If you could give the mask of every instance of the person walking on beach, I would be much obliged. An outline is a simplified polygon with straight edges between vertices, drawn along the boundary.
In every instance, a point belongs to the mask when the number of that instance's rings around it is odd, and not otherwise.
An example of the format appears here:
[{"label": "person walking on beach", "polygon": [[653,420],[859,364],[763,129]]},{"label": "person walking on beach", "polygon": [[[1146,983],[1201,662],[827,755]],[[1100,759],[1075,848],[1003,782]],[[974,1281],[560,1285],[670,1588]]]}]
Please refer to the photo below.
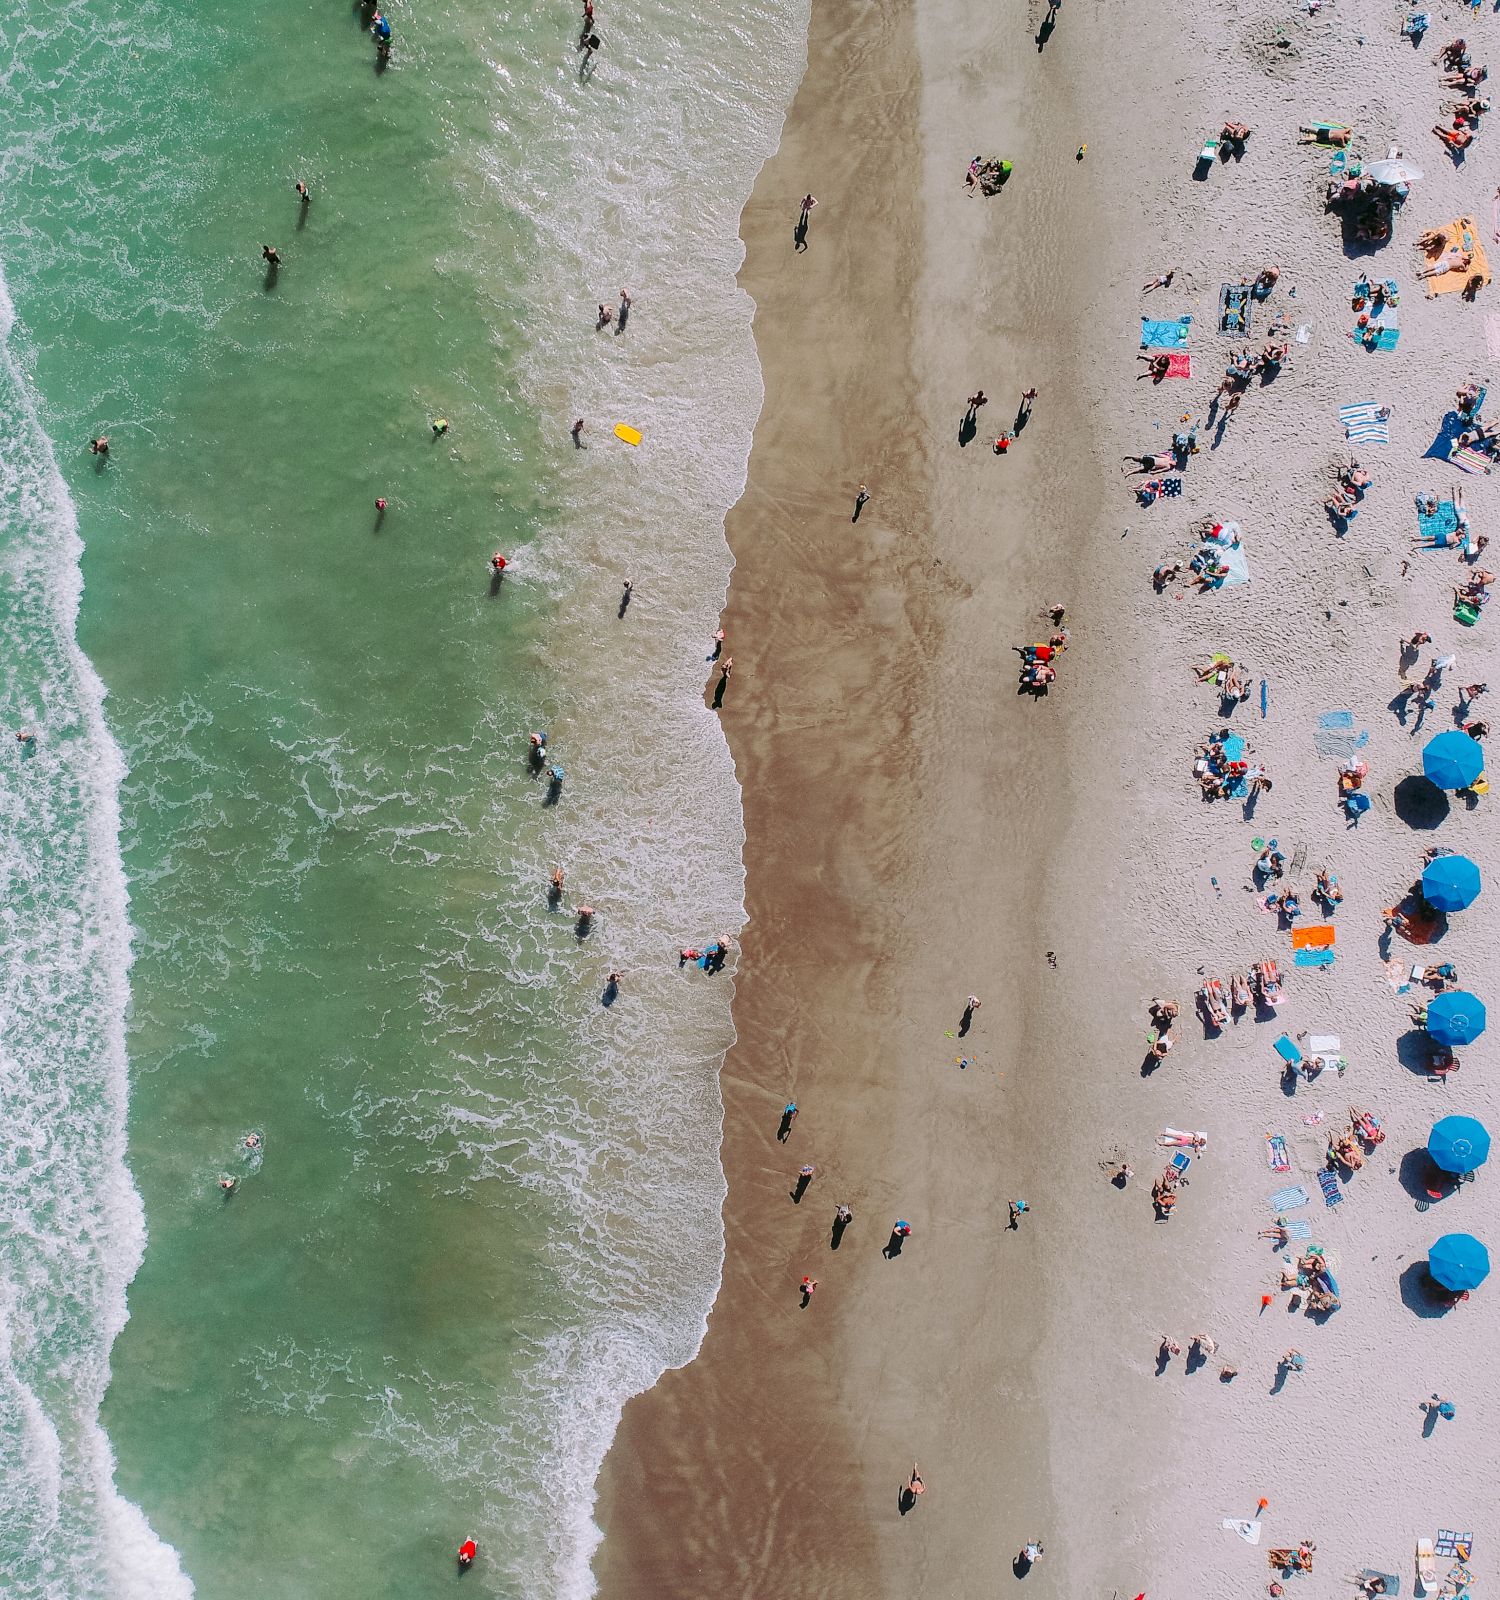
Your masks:
[{"label": "person walking on beach", "polygon": [[860,518],[863,508],[870,498],[865,484],[861,483],[858,487],[857,494],[855,498],[853,515],[851,521],[857,523]]},{"label": "person walking on beach", "polygon": [[798,1114],[798,1105],[793,1101],[788,1101],[783,1110],[781,1121],[777,1136],[779,1142],[785,1142],[789,1135],[793,1124]]},{"label": "person walking on beach", "polygon": [[712,709],[717,710],[721,709],[730,675],[733,667],[733,657],[727,657],[720,667],[720,676],[716,685],[712,703]]},{"label": "person walking on beach", "polygon": [[1029,416],[1034,402],[1038,395],[1038,391],[1034,387],[1023,391],[1020,402],[1019,415],[1024,417]]},{"label": "person walking on beach", "polygon": [[801,1167],[792,1196],[794,1203],[799,1204],[815,1174],[815,1167],[812,1163]]},{"label": "person walking on beach", "polygon": [[802,1308],[806,1308],[810,1303],[813,1295],[818,1285],[818,1280],[806,1275],[801,1279],[799,1287]]},{"label": "person walking on beach", "polygon": [[817,199],[810,193],[806,193],[800,203],[800,218],[804,224],[808,222],[810,212],[818,203]]},{"label": "person walking on beach", "polygon": [[910,1476],[900,1494],[900,1509],[902,1516],[914,1507],[919,1496],[925,1493],[925,1484],[919,1470],[919,1464],[914,1461]]},{"label": "person walking on beach", "polygon": [[967,403],[966,420],[974,420],[977,416],[977,412],[982,406],[988,403],[988,397],[981,388],[968,398]]},{"label": "person walking on beach", "polygon": [[847,1203],[841,1203],[836,1208],[832,1229],[831,1248],[838,1248],[845,1230],[853,1221],[853,1211]]},{"label": "person walking on beach", "polygon": [[1033,1540],[1027,1543],[1018,1554],[1015,1564],[1022,1575],[1031,1569],[1041,1558],[1044,1552],[1040,1541]]},{"label": "person walking on beach", "polygon": [[958,1032],[960,1037],[966,1036],[972,1024],[973,1014],[983,1004],[977,996],[971,995],[968,998],[960,1020],[960,1024]]},{"label": "person walking on beach", "polygon": [[1009,1204],[1010,1219],[1008,1227],[1012,1230],[1018,1230],[1020,1217],[1027,1213],[1029,1209],[1028,1203],[1024,1199],[1012,1200]]},{"label": "person walking on beach", "polygon": [[720,628],[711,635],[713,646],[710,656],[706,659],[710,661],[717,661],[721,655],[726,636],[725,630]]}]

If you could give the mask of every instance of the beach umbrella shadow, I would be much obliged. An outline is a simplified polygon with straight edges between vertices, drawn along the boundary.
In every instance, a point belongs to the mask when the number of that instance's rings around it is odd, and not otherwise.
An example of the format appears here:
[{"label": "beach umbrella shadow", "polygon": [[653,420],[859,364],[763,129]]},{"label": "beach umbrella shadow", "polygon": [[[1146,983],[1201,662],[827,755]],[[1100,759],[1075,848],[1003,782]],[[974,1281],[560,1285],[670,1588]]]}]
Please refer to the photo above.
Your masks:
[{"label": "beach umbrella shadow", "polygon": [[1439,827],[1450,813],[1451,805],[1448,795],[1428,778],[1420,774],[1409,774],[1396,784],[1393,797],[1397,817],[1411,829],[1430,830]]},{"label": "beach umbrella shadow", "polygon": [[1426,1259],[1411,1263],[1403,1271],[1399,1280],[1402,1303],[1415,1315],[1424,1319],[1443,1317],[1451,1308],[1448,1299],[1440,1294],[1430,1278]]}]

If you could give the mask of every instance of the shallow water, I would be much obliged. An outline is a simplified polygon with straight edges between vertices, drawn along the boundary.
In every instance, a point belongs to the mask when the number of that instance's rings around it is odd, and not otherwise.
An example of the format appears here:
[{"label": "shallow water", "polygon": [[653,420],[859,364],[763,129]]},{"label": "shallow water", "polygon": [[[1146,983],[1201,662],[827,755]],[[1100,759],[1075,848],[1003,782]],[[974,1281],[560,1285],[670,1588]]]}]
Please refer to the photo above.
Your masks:
[{"label": "shallow water", "polygon": [[[7,1231],[0,1255],[0,1564],[21,1596],[230,1594],[405,1594],[478,1536],[480,1593],[586,1593],[592,1482],[624,1397],[694,1350],[720,1266],[717,1063],[729,1040],[728,981],[678,969],[674,949],[740,925],[739,798],[725,748],[699,693],[729,566],[721,516],[738,491],[760,393],[737,268],[736,213],[774,139],[801,60],[803,12],[746,3],[701,20],[656,4],[598,19],[606,47],[591,79],[579,80],[571,10],[393,9],[395,60],[380,76],[357,13],[287,0],[240,8],[28,0],[0,28],[0,215],[16,323],[0,385],[9,722],[38,730],[35,756],[0,760],[8,877]],[[556,806],[527,769],[526,732],[545,726],[568,773]],[[594,332],[592,309],[628,283],[637,305],[624,336]],[[563,908],[548,911],[544,880],[556,862],[569,870]],[[496,547],[512,559],[497,593],[484,565]],[[570,908],[586,897],[599,917],[580,939]],[[102,470],[82,446],[98,430],[113,442]],[[644,430],[635,452],[609,434],[618,419]],[[627,974],[618,999],[602,1004],[608,969]],[[258,253],[270,241],[285,264],[268,279]],[[315,193],[301,219],[293,179]]]}]

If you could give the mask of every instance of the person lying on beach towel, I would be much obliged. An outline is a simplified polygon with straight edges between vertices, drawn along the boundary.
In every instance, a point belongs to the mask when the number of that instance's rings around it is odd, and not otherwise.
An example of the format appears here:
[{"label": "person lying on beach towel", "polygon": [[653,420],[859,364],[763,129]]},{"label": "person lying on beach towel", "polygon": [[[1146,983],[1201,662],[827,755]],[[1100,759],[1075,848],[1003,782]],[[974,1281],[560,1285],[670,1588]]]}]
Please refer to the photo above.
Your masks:
[{"label": "person lying on beach towel", "polygon": [[1342,149],[1348,146],[1354,130],[1350,126],[1324,123],[1303,126],[1299,129],[1299,142],[1308,143],[1330,144]]},{"label": "person lying on beach towel", "polygon": [[1420,280],[1443,276],[1452,271],[1466,271],[1472,263],[1472,253],[1461,249],[1456,243],[1448,246],[1432,263],[1418,271],[1416,275]]},{"label": "person lying on beach towel", "polygon": [[1165,471],[1171,468],[1175,464],[1173,456],[1169,453],[1163,452],[1150,455],[1136,456],[1128,456],[1122,459],[1135,465],[1121,468],[1124,475],[1141,475],[1146,473]]}]

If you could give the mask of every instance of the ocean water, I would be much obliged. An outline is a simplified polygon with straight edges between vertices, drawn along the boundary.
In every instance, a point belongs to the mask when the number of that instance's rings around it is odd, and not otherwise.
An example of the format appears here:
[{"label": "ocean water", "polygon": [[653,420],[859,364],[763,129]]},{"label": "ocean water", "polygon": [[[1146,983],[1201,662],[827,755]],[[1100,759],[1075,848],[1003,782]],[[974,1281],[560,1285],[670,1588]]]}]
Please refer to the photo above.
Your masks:
[{"label": "ocean water", "polygon": [[[735,287],[738,212],[776,137],[803,58],[804,0],[737,0],[708,16],[658,0],[597,14],[601,59],[581,78],[573,7],[393,6],[394,61],[380,74],[359,12],[340,2],[20,0],[0,16],[0,529],[5,727],[36,731],[29,749],[0,732],[5,1028],[0,1065],[0,1591],[20,1598],[407,1595],[449,1578],[458,1541],[480,1539],[474,1593],[586,1595],[594,1479],[624,1399],[696,1349],[721,1263],[718,1064],[732,1036],[729,980],[677,969],[676,947],[737,930],[743,920],[739,791],[716,721],[700,704],[709,642],[731,569],[721,519],[739,491],[760,394],[746,300]],[[545,727],[568,774],[555,806],[527,768],[526,733]],[[592,325],[625,284],[636,304],[623,336]],[[562,906],[549,910],[544,884],[555,864],[569,874]],[[512,562],[497,592],[484,565],[498,547]],[[585,899],[599,915],[581,938],[571,908]],[[643,430],[639,450],[612,438],[617,420]],[[267,278],[259,245],[276,243],[285,265]],[[112,439],[107,466],[85,449],[97,431]]]}]

